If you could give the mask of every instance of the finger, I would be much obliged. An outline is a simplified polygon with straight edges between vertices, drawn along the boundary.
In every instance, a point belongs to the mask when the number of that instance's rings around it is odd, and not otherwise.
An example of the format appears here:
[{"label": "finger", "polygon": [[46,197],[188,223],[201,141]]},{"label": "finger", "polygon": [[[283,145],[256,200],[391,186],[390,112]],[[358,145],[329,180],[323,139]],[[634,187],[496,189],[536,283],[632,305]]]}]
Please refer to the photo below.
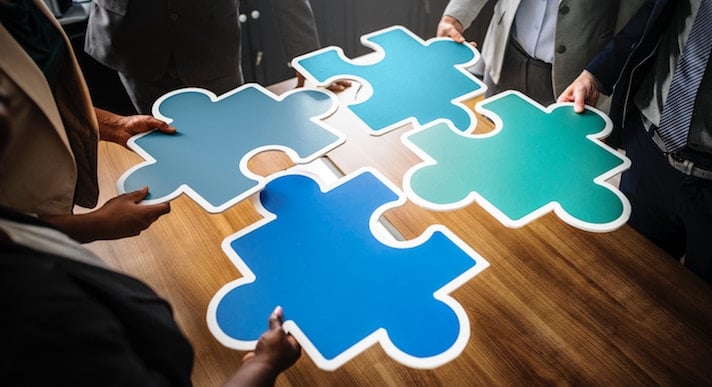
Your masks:
[{"label": "finger", "polygon": [[124,195],[134,203],[138,203],[144,199],[148,194],[148,187],[144,186],[144,187],[138,190],[126,193]]},{"label": "finger", "polygon": [[305,78],[301,73],[297,71],[296,73],[297,83],[297,88],[303,87],[305,84]]},{"label": "finger", "polygon": [[282,325],[283,313],[282,308],[281,306],[277,306],[271,314],[269,318],[269,328],[270,330],[281,329]]},{"label": "finger", "polygon": [[143,206],[146,212],[151,215],[151,216],[154,221],[161,216],[166,214],[170,212],[170,203],[161,203],[153,205]]},{"label": "finger", "polygon": [[557,99],[556,103],[572,102],[571,97],[571,91],[567,88]]},{"label": "finger", "polygon": [[326,88],[331,91],[336,92],[342,91],[346,89],[346,87],[341,84],[337,82],[331,84]]},{"label": "finger", "polygon": [[585,106],[585,101],[587,93],[583,89],[579,88],[575,90],[574,91],[574,111],[577,113],[582,113],[585,109],[584,104]]},{"label": "finger", "polygon": [[287,334],[286,339],[289,345],[293,348],[297,349],[301,349],[301,346],[294,336],[290,335],[292,334]]},{"label": "finger", "polygon": [[255,356],[255,353],[253,352],[248,352],[243,356],[242,361],[244,362],[249,360]]},{"label": "finger", "polygon": [[451,28],[450,32],[449,30],[449,35],[455,42],[460,43],[464,43],[465,41],[465,39],[461,33],[454,28]]},{"label": "finger", "polygon": [[163,133],[170,134],[176,133],[177,129],[176,128],[161,120],[151,117],[149,123],[151,127],[153,127],[159,131]]}]

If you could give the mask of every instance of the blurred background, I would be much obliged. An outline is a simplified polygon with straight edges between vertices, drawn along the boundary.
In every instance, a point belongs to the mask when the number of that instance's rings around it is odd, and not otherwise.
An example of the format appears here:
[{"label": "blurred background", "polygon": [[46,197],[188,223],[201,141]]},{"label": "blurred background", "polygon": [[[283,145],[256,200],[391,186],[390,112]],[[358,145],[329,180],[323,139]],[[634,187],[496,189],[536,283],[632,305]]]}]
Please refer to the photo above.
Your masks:
[{"label": "blurred background", "polygon": [[[393,25],[402,25],[426,40],[434,36],[438,23],[447,4],[448,0],[310,0],[314,14],[322,47],[340,46],[349,58],[369,53],[369,49],[361,45],[360,36]],[[242,49],[242,70],[246,82],[256,82],[266,86],[292,78],[296,75],[287,65],[291,58],[287,58],[277,34],[273,33],[276,23],[272,0],[240,0],[240,14]],[[115,72],[103,66],[83,52],[84,36],[91,0],[45,0],[69,35],[90,89],[95,106],[121,114],[136,114]],[[475,22],[466,33],[468,39],[481,43],[487,24]],[[480,13],[479,20],[489,20],[490,6]]]}]

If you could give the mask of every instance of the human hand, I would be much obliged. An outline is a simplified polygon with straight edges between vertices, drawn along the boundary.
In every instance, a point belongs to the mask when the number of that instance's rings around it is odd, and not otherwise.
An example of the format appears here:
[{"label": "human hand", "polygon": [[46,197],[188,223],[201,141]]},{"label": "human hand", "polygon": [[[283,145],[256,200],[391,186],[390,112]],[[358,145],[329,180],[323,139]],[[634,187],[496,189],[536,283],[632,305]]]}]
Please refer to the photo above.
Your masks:
[{"label": "human hand", "polygon": [[[333,92],[340,92],[344,90],[352,85],[351,81],[344,79],[342,80],[338,80],[326,86],[326,89]],[[305,82],[305,77],[300,73],[296,71],[297,84],[297,88],[304,86]]]},{"label": "human hand", "polygon": [[148,188],[145,187],[140,190],[122,194],[107,201],[102,207],[95,211],[88,214],[92,219],[93,228],[99,239],[109,240],[138,235],[156,221],[161,216],[170,212],[170,203],[163,203],[152,205],[145,205],[139,204],[148,194]]},{"label": "human hand", "polygon": [[459,43],[464,43],[466,40],[462,34],[464,28],[460,22],[455,18],[451,16],[444,15],[438,25],[436,35],[438,37],[448,37]]},{"label": "human hand", "polygon": [[255,351],[247,353],[243,358],[243,362],[261,362],[273,369],[277,374],[285,370],[295,363],[301,354],[301,348],[294,337],[286,333],[282,328],[283,320],[283,309],[278,305],[269,317],[269,329],[259,339],[256,346]]},{"label": "human hand", "polygon": [[98,240],[109,240],[138,235],[142,231],[146,229],[161,216],[170,212],[170,203],[164,203],[153,205],[142,205],[138,203],[145,198],[149,191],[145,187],[140,190],[120,195],[107,201],[102,207],[95,211],[82,214],[46,215],[40,214],[41,218],[74,239],[82,243],[87,243]]},{"label": "human hand", "polygon": [[592,74],[586,70],[584,70],[562,93],[558,98],[557,102],[574,102],[574,111],[577,113],[582,113],[585,109],[584,104],[592,105],[592,106],[596,104],[600,95],[596,81]]},{"label": "human hand", "polygon": [[294,364],[301,354],[301,347],[292,336],[286,333],[282,327],[283,315],[282,308],[277,306],[269,318],[269,329],[259,338],[255,350],[246,354],[243,358],[242,366],[225,382],[224,387],[265,386],[273,386],[279,374]]},{"label": "human hand", "polygon": [[101,109],[95,108],[97,119],[99,123],[100,134],[100,138],[106,141],[110,141],[126,147],[129,139],[134,135],[150,131],[154,129],[164,133],[171,134],[175,133],[176,129],[165,122],[148,115],[143,115],[121,116]]}]

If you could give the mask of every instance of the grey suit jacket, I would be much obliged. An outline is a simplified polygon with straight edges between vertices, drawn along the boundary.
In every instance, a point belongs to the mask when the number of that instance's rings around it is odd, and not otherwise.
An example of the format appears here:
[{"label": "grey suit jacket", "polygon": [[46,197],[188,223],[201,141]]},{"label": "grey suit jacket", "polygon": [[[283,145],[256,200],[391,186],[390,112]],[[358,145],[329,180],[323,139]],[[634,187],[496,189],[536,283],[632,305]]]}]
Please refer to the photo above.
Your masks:
[{"label": "grey suit jacket", "polygon": [[[189,83],[199,85],[208,80],[235,75],[237,83],[242,83],[240,68],[239,0],[93,0],[86,36],[85,49],[88,54],[108,67],[136,78],[148,80],[154,79],[163,74],[172,58],[180,75]],[[273,0],[287,56],[291,57],[319,48],[313,16],[308,0]]]},{"label": "grey suit jacket", "polygon": [[[554,95],[558,96],[580,73],[584,67],[623,26],[644,2],[643,0],[560,0],[559,5],[552,79]],[[510,36],[517,8],[522,0],[494,0],[496,2],[491,20],[481,47],[485,69],[495,83],[499,82],[504,55]],[[457,19],[466,28],[471,24],[488,0],[451,0],[443,13]]]}]

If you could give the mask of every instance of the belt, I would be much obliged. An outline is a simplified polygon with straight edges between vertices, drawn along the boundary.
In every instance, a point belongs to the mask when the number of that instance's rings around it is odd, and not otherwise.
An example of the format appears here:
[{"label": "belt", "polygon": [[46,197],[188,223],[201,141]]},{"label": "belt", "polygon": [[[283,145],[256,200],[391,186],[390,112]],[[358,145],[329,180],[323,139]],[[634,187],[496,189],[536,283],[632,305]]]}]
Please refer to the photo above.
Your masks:
[{"label": "belt", "polygon": [[674,153],[668,153],[668,161],[671,166],[681,172],[687,175],[707,180],[712,180],[712,170],[701,167],[696,165],[693,161],[681,158],[678,154]]},{"label": "belt", "polygon": [[688,159],[676,152],[665,152],[665,147],[657,132],[657,128],[645,115],[641,114],[640,116],[642,125],[645,131],[649,133],[653,141],[667,157],[669,163],[672,167],[686,175],[707,180],[712,180],[712,169],[704,166],[696,165],[693,161]]}]

